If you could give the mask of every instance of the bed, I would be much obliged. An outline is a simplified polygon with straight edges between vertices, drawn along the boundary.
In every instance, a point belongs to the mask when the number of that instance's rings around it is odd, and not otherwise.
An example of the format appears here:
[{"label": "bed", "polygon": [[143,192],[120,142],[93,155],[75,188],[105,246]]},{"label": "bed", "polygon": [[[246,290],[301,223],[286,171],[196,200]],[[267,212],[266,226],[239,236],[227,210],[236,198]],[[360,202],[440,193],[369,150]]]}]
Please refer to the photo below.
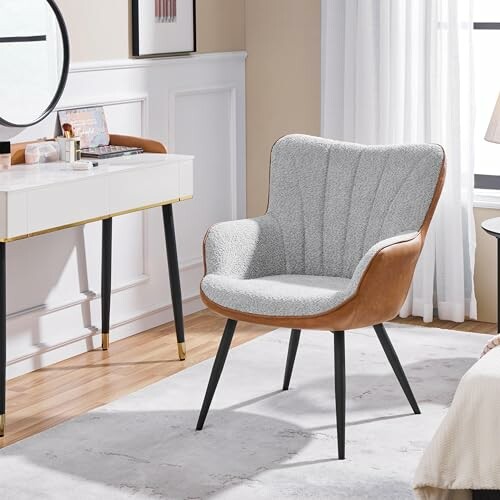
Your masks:
[{"label": "bed", "polygon": [[496,336],[488,343],[483,356],[464,376],[460,382],[448,413],[438,429],[422,458],[416,473],[414,485],[416,497],[423,500],[500,500],[500,336]]}]

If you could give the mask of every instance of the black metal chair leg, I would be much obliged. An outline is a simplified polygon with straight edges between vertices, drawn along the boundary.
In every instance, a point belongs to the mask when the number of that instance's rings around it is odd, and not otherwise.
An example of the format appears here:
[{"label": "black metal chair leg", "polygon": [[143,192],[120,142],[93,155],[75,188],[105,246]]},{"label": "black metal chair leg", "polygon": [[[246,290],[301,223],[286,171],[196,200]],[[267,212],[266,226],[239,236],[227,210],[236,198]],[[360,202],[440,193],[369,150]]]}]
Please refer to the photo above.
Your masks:
[{"label": "black metal chair leg", "polygon": [[109,346],[110,314],[111,292],[111,278],[112,256],[112,218],[102,220],[102,252],[101,275],[101,308],[102,326],[101,330],[102,340],[102,350],[108,350]]},{"label": "black metal chair leg", "polygon": [[5,433],[6,415],[6,243],[0,241],[0,437],[4,436]]},{"label": "black metal chair leg", "polygon": [[385,328],[383,324],[378,324],[373,326],[374,329],[387,357],[400,384],[415,414],[419,414],[421,413],[417,402],[414,396],[406,376],[398,358],[397,354],[392,344]]},{"label": "black metal chair leg", "polygon": [[178,261],[175,233],[172,204],[162,206],[163,217],[167,254],[169,274],[172,302],[177,339],[179,359],[184,360],[186,356],[182,299]]},{"label": "black metal chair leg", "polygon": [[345,360],[345,335],[344,331],[334,331],[334,354],[335,360],[334,364],[335,376],[336,419],[338,448],[338,456],[339,460],[345,460],[345,425],[346,403],[346,383]]},{"label": "black metal chair leg", "polygon": [[283,386],[283,390],[288,390],[290,382],[294,364],[299,343],[301,331],[300,329],[292,329],[289,342],[288,354],[287,356],[285,372]]},{"label": "black metal chair leg", "polygon": [[237,323],[235,320],[228,319],[224,331],[213,366],[208,385],[199,417],[196,428],[196,430],[202,430],[204,423],[212,401],[219,380],[224,366],[234,333]]}]

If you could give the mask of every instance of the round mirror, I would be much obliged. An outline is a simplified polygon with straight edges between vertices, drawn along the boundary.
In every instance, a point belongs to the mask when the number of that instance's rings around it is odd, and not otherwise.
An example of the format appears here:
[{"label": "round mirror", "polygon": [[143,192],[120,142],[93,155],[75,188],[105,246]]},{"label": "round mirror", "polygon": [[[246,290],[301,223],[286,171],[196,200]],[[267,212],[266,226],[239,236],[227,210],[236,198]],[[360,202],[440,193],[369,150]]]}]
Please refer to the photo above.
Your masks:
[{"label": "round mirror", "polygon": [[62,94],[67,80],[69,65],[69,37],[62,15],[54,0],[1,0],[0,31],[0,124],[11,127],[27,127],[44,119],[56,106]]}]

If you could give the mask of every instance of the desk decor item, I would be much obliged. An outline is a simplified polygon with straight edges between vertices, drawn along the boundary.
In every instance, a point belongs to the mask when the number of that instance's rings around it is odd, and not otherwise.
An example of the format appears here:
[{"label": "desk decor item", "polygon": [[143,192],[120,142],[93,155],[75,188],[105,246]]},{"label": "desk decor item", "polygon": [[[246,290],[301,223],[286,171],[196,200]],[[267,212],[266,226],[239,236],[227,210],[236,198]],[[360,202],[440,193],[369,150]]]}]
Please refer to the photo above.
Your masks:
[{"label": "desk decor item", "polygon": [[65,110],[59,110],[58,115],[61,128],[61,132],[64,137],[69,138],[76,136],[80,139],[82,149],[91,148],[109,144],[110,139],[106,120],[104,110],[102,106],[97,107],[81,108]]},{"label": "desk decor item", "polygon": [[53,141],[45,141],[43,142],[39,142],[27,145],[25,151],[25,158],[26,164],[39,164],[44,163],[55,162],[59,160],[59,146],[57,142]]},{"label": "desk decor item", "polygon": [[62,161],[72,163],[81,160],[81,141],[79,137],[76,137],[73,127],[70,123],[63,123],[61,127],[64,136],[55,138],[59,148],[59,159]]},{"label": "desk decor item", "polygon": [[196,51],[195,28],[195,0],[132,0],[132,15],[133,57],[148,57],[185,54]]},{"label": "desk decor item", "polygon": [[81,159],[81,152],[80,139],[75,137],[65,138],[67,137],[57,137],[56,141],[59,147],[59,159],[62,161],[71,163],[77,161]]},{"label": "desk decor item", "polygon": [[0,169],[6,169],[10,168],[11,164],[11,147],[10,142],[6,141],[2,142],[0,142]]},{"label": "desk decor item", "polygon": [[76,135],[80,141],[80,146],[76,147],[80,150],[80,156],[99,159],[104,159],[141,153],[144,152],[143,148],[128,144],[114,145],[110,144],[110,136],[108,129],[104,110],[102,106],[96,107],[62,110],[58,114],[62,133],[65,138],[75,138]]}]

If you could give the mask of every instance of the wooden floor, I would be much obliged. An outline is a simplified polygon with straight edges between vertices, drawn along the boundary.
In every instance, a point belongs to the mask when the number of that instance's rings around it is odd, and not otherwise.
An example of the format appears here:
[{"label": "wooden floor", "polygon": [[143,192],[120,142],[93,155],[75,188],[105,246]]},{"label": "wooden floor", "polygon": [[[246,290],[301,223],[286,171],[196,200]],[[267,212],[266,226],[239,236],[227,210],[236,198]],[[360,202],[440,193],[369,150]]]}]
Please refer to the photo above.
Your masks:
[{"label": "wooden floor", "polygon": [[[30,436],[160,380],[213,356],[217,348],[225,321],[206,310],[186,317],[185,322],[188,354],[186,361],[180,362],[177,355],[177,347],[173,324],[164,325],[111,344],[109,352],[92,351],[29,374],[18,377],[8,382],[7,391],[7,423],[6,436],[0,439],[0,448]],[[491,334],[496,332],[496,325],[470,321],[460,324],[444,321],[436,321],[430,324],[425,324],[415,317],[397,321],[409,324]],[[269,327],[240,323],[232,345],[239,345],[270,331]]]}]

